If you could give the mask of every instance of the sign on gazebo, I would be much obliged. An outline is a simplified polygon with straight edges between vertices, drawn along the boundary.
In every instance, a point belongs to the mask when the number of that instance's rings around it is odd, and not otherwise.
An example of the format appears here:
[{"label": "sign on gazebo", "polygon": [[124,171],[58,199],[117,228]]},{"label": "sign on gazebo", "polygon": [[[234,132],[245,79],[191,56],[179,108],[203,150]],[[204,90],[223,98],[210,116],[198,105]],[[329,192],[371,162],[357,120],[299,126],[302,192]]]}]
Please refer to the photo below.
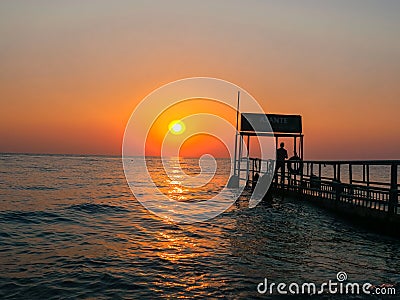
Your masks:
[{"label": "sign on gazebo", "polygon": [[[241,127],[240,131],[261,132],[266,132],[289,133],[302,133],[302,120],[300,115],[291,115],[269,114],[245,113],[241,113]],[[269,121],[268,125],[267,119]]]}]

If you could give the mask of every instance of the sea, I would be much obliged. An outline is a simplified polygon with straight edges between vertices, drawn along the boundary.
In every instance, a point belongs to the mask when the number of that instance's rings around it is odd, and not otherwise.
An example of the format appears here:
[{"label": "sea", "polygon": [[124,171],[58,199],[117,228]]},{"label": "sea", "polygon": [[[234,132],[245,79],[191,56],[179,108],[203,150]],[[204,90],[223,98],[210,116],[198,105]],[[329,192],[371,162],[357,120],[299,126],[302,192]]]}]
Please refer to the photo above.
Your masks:
[{"label": "sea", "polygon": [[[291,284],[337,282],[338,273],[346,275],[346,282],[393,287],[399,294],[400,272],[400,240],[365,229],[300,199],[275,197],[271,203],[262,203],[253,208],[248,208],[248,197],[243,196],[223,213],[209,220],[187,224],[179,224],[149,212],[133,195],[125,177],[121,157],[57,155],[0,154],[0,299],[257,299],[273,299],[282,294],[275,289],[271,292],[260,293],[265,284]],[[180,201],[195,201],[201,196],[210,195],[223,188],[228,171],[221,171],[218,180],[201,188],[179,189],[173,181],[165,181],[162,189]],[[199,172],[199,160],[181,158],[180,162],[189,174]],[[327,299],[362,298],[366,295],[333,295],[325,292],[318,296]],[[159,180],[165,175],[160,168],[153,168],[151,176]],[[148,158],[148,165],[159,165],[159,158]],[[218,167],[227,168],[228,164],[217,159]],[[381,299],[381,295],[368,295],[368,299]],[[150,192],[146,194],[146,186],[141,186],[146,197],[153,197]],[[297,295],[293,299],[305,297]]]}]

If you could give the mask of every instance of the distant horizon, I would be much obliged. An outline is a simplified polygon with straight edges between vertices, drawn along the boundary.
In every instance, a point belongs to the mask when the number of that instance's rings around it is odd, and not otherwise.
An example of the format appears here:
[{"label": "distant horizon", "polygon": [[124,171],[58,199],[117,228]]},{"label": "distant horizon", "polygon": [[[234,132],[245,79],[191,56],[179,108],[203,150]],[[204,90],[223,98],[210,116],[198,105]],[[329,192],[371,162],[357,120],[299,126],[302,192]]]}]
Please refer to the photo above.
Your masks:
[{"label": "distant horizon", "polygon": [[[33,155],[42,156],[69,156],[73,157],[84,156],[91,157],[89,156],[98,157],[122,158],[123,158],[123,155],[105,154],[79,153],[47,153],[25,152],[0,152],[0,155],[18,155],[35,156]],[[384,158],[386,159],[381,158],[359,159],[355,158],[347,159],[318,159],[306,158],[305,161],[400,161],[400,158]],[[198,159],[201,157],[189,156],[163,156],[165,158],[175,158],[194,159]],[[162,156],[152,155],[146,155],[145,158],[161,158]],[[130,157],[142,157],[138,155],[129,155],[124,157],[129,158]],[[213,157],[216,159],[231,159],[228,157]]]}]

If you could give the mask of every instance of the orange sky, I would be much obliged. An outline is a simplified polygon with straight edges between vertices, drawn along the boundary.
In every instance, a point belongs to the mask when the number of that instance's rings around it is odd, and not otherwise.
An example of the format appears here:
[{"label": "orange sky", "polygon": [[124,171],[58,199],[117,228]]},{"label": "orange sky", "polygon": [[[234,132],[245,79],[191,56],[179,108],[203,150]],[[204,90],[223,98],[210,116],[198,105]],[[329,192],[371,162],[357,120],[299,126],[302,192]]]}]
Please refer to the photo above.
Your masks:
[{"label": "orange sky", "polygon": [[400,109],[400,40],[398,36],[400,3],[395,1],[333,1],[329,4],[321,1],[185,1],[154,1],[143,1],[68,1],[64,2],[44,1],[27,2],[5,1],[0,2],[0,152],[72,153],[120,155],[124,127],[136,105],[148,94],[162,85],[178,79],[196,76],[216,77],[235,83],[250,92],[261,104],[267,113],[302,114],[305,137],[305,157],[311,159],[399,158]]},{"label": "orange sky", "polygon": [[[153,156],[160,156],[162,145],[165,139],[165,154],[174,156],[172,152],[182,144],[179,155],[185,157],[198,157],[206,153],[211,154],[215,157],[229,157],[229,153],[222,140],[229,142],[229,145],[232,150],[234,140],[234,136],[228,136],[222,132],[218,132],[219,134],[217,138],[209,134],[197,134],[200,130],[210,134],[210,129],[218,124],[205,114],[211,114],[216,112],[234,127],[236,114],[234,110],[226,105],[211,100],[203,99],[188,99],[172,106],[168,109],[164,110],[160,116],[155,120],[148,134],[146,146],[146,155]],[[178,135],[172,134],[166,135],[169,130],[169,124],[176,119],[181,120],[186,125],[184,131]],[[194,115],[195,114],[203,114],[202,116],[186,121],[185,117]]]}]

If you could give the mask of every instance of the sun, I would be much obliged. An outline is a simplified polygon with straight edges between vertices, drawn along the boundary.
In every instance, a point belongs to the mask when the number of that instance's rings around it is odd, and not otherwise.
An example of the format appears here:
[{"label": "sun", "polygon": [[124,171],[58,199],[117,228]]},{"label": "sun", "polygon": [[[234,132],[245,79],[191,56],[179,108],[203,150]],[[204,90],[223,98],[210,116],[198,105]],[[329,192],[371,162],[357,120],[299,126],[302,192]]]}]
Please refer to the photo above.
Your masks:
[{"label": "sun", "polygon": [[180,120],[174,120],[169,123],[168,128],[170,132],[176,135],[182,134],[185,130],[185,124]]}]

